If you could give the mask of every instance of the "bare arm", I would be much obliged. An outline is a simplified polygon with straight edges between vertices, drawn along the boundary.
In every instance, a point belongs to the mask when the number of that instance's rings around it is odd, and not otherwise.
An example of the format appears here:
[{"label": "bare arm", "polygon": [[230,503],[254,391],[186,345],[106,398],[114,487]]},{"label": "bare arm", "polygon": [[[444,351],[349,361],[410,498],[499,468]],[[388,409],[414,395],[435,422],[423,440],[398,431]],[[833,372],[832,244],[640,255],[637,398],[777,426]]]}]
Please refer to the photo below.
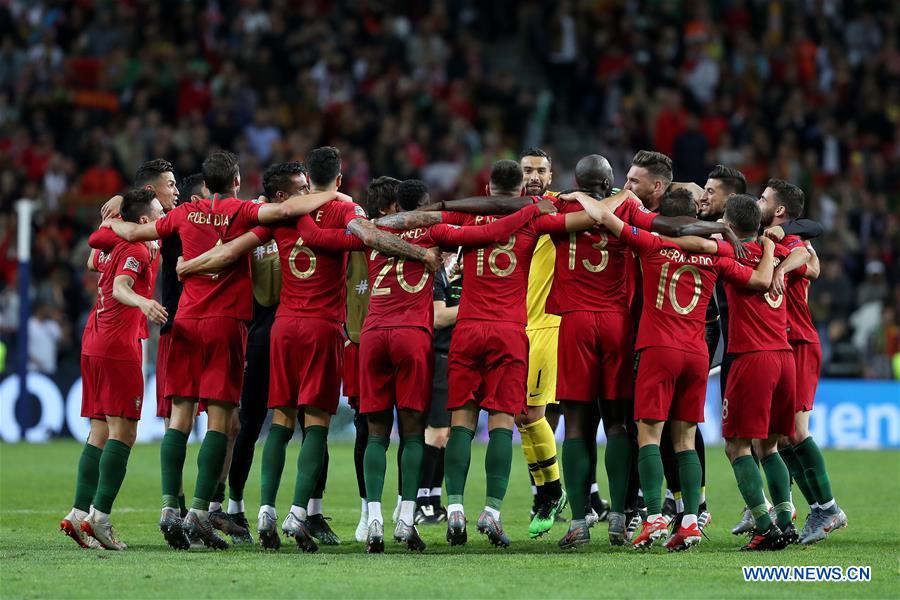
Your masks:
[{"label": "bare arm", "polygon": [[707,237],[714,234],[719,234],[733,246],[737,259],[745,258],[746,253],[740,240],[728,225],[720,222],[704,221],[687,216],[677,217],[656,216],[653,221],[651,229],[655,232],[671,237],[694,236]]},{"label": "bare arm", "polygon": [[95,266],[95,258],[99,252],[99,251],[95,249],[91,249],[87,261],[87,269],[92,272],[96,272],[99,270]]},{"label": "bare arm", "polygon": [[811,243],[807,242],[806,247],[810,255],[810,257],[804,277],[811,280],[816,280],[820,274],[820,262],[817,253]]},{"label": "bare arm", "polygon": [[259,223],[265,224],[297,217],[311,213],[332,200],[352,201],[351,197],[336,191],[311,193],[303,195],[299,194],[291,197],[281,203],[272,203],[261,205],[258,214]]},{"label": "bare arm", "polygon": [[408,258],[423,262],[429,271],[434,272],[440,268],[440,254],[438,250],[430,251],[424,248],[412,245],[398,237],[378,229],[374,223],[361,218],[355,218],[348,225],[348,229],[366,245],[390,256],[396,256]]},{"label": "bare arm", "polygon": [[[781,262],[775,270],[771,287],[771,291],[777,295],[782,295],[785,291],[785,278],[788,273],[806,264],[810,257],[809,251],[804,247],[797,247]],[[768,237],[764,238],[771,241]]]},{"label": "bare arm", "polygon": [[434,225],[442,222],[442,212],[416,210],[418,211],[401,212],[379,218],[374,221],[375,225],[392,229],[403,230]]},{"label": "bare arm", "polygon": [[445,301],[436,301],[434,303],[434,329],[443,329],[455,325],[457,318],[459,306],[447,307]]},{"label": "bare arm", "polygon": [[101,208],[101,219],[104,220],[119,217],[120,213],[121,204],[123,200],[123,196],[119,195],[115,195],[106,202]]},{"label": "bare arm", "polygon": [[166,309],[153,299],[146,298],[134,292],[133,287],[134,281],[129,275],[118,275],[113,282],[113,298],[122,304],[127,306],[139,308],[144,315],[152,322],[161,325],[165,323],[168,317]]},{"label": "bare arm", "polygon": [[261,244],[261,240],[252,232],[247,232],[225,244],[218,245],[191,260],[179,260],[176,270],[180,279],[193,274],[209,274],[218,273]]},{"label": "bare arm", "polygon": [[526,206],[533,203],[532,197],[482,196],[444,202],[432,203],[419,209],[425,211],[450,211],[470,214],[491,215],[511,214]]},{"label": "bare arm", "polygon": [[102,227],[109,227],[120,237],[130,242],[145,242],[159,239],[160,237],[154,222],[139,224],[118,220],[108,220],[103,222]]},{"label": "bare arm", "polygon": [[709,239],[696,236],[670,237],[666,236],[660,236],[662,239],[679,247],[686,252],[700,254],[717,254],[718,250],[718,245],[716,241]]}]

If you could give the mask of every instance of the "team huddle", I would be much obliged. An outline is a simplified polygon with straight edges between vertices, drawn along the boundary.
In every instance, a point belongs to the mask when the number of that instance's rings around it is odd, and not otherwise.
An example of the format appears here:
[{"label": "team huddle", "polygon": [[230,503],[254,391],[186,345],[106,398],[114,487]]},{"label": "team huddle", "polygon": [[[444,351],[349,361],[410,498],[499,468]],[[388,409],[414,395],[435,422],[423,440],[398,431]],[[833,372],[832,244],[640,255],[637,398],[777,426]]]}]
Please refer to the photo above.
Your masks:
[{"label": "team huddle", "polygon": [[[818,542],[848,522],[833,496],[824,457],[807,430],[822,356],[807,304],[808,285],[819,275],[819,259],[808,240],[822,233],[821,225],[803,218],[804,192],[788,182],[771,178],[759,197],[750,196],[741,171],[718,164],[703,187],[673,182],[671,159],[650,150],[636,153],[621,191],[606,158],[590,154],[576,163],[576,189],[552,193],[552,159],[537,147],[493,164],[484,197],[432,203],[424,182],[378,177],[367,188],[365,209],[342,192],[340,151],[322,146],[299,162],[271,165],[263,177],[264,195],[255,201],[238,200],[241,179],[236,156],[214,151],[198,173],[176,181],[172,164],[159,158],[139,167],[132,190],[104,204],[102,226],[91,235],[89,269],[99,271],[98,295],[82,340],[83,416],[90,419],[90,433],[78,462],[74,505],[60,525],[83,548],[126,549],[108,519],[126,472],[143,404],[142,340],[148,337],[148,321],[160,327],[157,362],[157,413],[167,424],[160,451],[162,506],[159,528],[171,548],[228,548],[221,531],[238,544],[254,544],[242,497],[268,410],[272,419],[261,457],[261,501],[256,530],[262,548],[281,547],[276,503],[289,445],[298,423],[302,432],[292,502],[279,528],[304,551],[341,543],[322,511],[329,464],[327,436],[343,390],[356,414],[355,468],[361,503],[356,537],[370,554],[385,552],[383,498],[389,440],[397,415],[399,484],[393,538],[414,552],[426,550],[417,526],[445,522],[450,546],[466,544],[469,528],[463,500],[480,411],[487,411],[486,493],[475,528],[498,548],[511,545],[500,515],[511,475],[513,427],[520,432],[534,499],[528,537],[543,537],[570,508],[569,528],[558,544],[565,550],[590,542],[592,526],[606,519],[610,544],[645,549],[660,541],[671,552],[698,545],[711,518],[705,495],[705,447],[697,424],[703,421],[708,376],[721,338],[722,433],[745,508],[732,533],[750,535],[742,550],[759,551]],[[199,410],[208,414],[191,503],[186,500],[183,479],[187,442]],[[597,482],[597,432],[603,423],[609,500],[601,499]],[[791,492],[793,480],[810,508],[799,532]],[[561,418],[566,431],[558,462],[554,431]],[[160,272],[161,303],[152,298]]]}]

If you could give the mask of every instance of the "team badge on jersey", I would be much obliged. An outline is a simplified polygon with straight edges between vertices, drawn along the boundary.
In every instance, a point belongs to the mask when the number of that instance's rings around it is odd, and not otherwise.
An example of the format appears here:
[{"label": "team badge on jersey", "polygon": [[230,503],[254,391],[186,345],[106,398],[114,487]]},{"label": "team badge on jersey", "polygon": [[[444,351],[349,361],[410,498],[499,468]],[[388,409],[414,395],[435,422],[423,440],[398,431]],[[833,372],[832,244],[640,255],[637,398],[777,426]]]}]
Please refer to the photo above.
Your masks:
[{"label": "team badge on jersey", "polygon": [[136,273],[140,273],[140,264],[138,260],[134,257],[129,257],[126,259],[123,269],[131,270]]}]

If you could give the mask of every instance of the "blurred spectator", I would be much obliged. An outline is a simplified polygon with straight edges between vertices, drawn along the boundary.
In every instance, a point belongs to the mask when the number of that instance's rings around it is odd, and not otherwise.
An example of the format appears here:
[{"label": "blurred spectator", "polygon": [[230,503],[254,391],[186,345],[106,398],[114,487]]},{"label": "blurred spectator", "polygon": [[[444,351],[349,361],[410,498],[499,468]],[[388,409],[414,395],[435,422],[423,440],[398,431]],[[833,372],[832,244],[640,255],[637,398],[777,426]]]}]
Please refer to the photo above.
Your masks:
[{"label": "blurred spectator", "polygon": [[57,362],[58,346],[63,337],[63,329],[59,321],[59,313],[46,303],[37,303],[34,307],[28,323],[28,369],[51,375],[57,371]]},{"label": "blurred spectator", "polygon": [[[216,3],[8,1],[0,3],[0,23],[9,24],[0,41],[0,269],[6,317],[16,266],[11,205],[22,196],[39,200],[34,249],[34,293],[60,310],[76,341],[79,322],[90,308],[91,280],[83,278],[83,241],[97,222],[100,200],[123,190],[141,162],[158,156],[174,161],[178,177],[197,171],[206,152],[218,146],[240,153],[243,198],[259,195],[261,173],[270,162],[302,159],[312,147],[338,145],[345,156],[343,190],[361,200],[369,178],[380,175],[425,179],[437,200],[482,192],[490,163],[534,144],[544,145],[554,158],[554,188],[572,184],[567,172],[582,154],[600,151],[611,159],[620,186],[635,151],[647,147],[673,156],[677,178],[702,184],[716,162],[743,169],[752,195],[760,193],[768,177],[783,177],[804,188],[807,216],[822,221],[827,233],[815,242],[823,261],[822,277],[810,287],[810,301],[817,327],[840,373],[856,372],[889,350],[900,302],[897,294],[900,198],[900,3],[843,0],[839,2],[661,2],[648,0],[572,1],[303,2],[247,0]],[[62,360],[77,365],[77,344],[60,346]],[[1,328],[8,337],[16,333],[7,316]],[[866,369],[866,376],[884,376],[890,369]]]}]

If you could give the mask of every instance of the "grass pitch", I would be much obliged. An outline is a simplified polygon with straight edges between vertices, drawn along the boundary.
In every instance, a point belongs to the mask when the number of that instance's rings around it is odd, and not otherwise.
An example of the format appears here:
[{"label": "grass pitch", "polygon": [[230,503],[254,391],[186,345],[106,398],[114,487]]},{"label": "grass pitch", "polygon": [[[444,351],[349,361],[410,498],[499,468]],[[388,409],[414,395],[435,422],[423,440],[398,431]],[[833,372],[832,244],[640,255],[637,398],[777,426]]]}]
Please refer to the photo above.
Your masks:
[{"label": "grass pitch", "polygon": [[[424,555],[412,555],[391,542],[384,556],[367,556],[353,535],[359,512],[350,445],[333,445],[325,509],[344,544],[309,556],[287,543],[279,553],[262,552],[258,546],[233,548],[225,552],[169,550],[156,528],[159,503],[159,445],[139,445],[132,453],[127,476],[112,517],[129,550],[120,553],[81,549],[57,531],[58,523],[70,508],[80,445],[73,441],[40,445],[0,445],[0,598],[122,597],[259,598],[286,597],[446,598],[742,597],[900,597],[900,452],[827,451],[826,455],[836,494],[849,517],[849,528],[810,548],[793,547],[780,553],[747,554],[736,551],[743,540],[729,534],[742,504],[722,448],[708,448],[709,477],[708,494],[714,519],[707,531],[711,539],[686,553],[669,554],[658,547],[645,554],[608,546],[605,522],[593,528],[593,543],[574,552],[558,552],[556,542],[564,533],[565,524],[557,524],[547,537],[536,541],[527,540],[529,493],[521,452],[515,447],[512,480],[502,516],[514,544],[507,550],[493,549],[470,522],[470,544],[451,550],[444,540],[444,526],[420,528],[429,546]],[[741,565],[871,565],[871,583],[745,583]],[[484,446],[475,445],[467,492],[467,511],[473,522],[482,508]],[[279,516],[287,512],[293,485],[296,441],[290,448],[279,500]],[[258,507],[258,461],[252,472],[246,500],[252,524]],[[198,445],[189,448],[185,477],[189,493],[193,486]],[[395,461],[390,458],[386,492],[396,489]],[[395,497],[385,493],[385,513],[389,517]]]}]

